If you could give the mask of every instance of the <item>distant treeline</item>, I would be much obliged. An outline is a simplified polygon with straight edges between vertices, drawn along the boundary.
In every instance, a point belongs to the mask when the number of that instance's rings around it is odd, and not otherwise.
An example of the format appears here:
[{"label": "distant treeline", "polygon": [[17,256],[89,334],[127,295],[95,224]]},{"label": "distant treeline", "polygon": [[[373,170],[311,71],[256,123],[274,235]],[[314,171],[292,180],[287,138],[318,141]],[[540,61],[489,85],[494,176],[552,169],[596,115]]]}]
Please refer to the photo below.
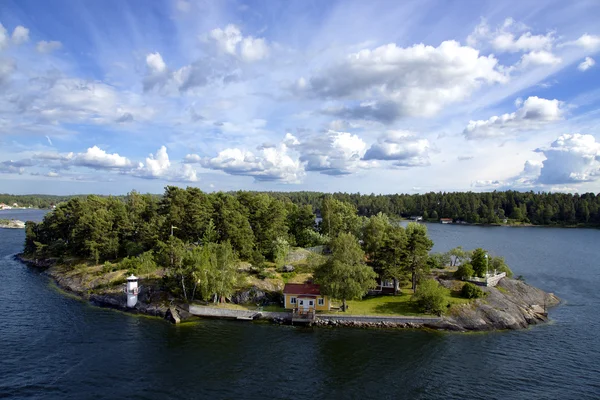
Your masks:
[{"label": "distant treeline", "polygon": [[[544,193],[508,191],[483,193],[465,192],[456,192],[444,193],[376,195],[339,193],[329,194],[317,192],[265,192],[269,195],[278,199],[290,201],[298,205],[310,205],[317,214],[321,215],[321,205],[324,197],[332,195],[335,199],[353,204],[357,209],[360,216],[370,216],[382,212],[391,216],[409,217],[418,215],[427,220],[437,220],[441,218],[451,218],[456,221],[464,221],[470,223],[500,223],[506,218],[516,222],[540,225],[600,225],[600,196],[593,193],[578,194]],[[12,204],[16,202],[20,205],[47,208],[75,197],[82,198],[87,196],[16,195],[0,194],[0,203]],[[126,201],[127,196],[116,196],[115,199]],[[150,195],[156,200],[160,200],[161,195]]]},{"label": "distant treeline", "polygon": [[29,195],[22,195],[0,194],[0,202],[11,206],[16,202],[19,206],[26,207],[31,206],[35,208],[49,208],[52,206],[76,197],[83,198],[87,197],[87,195],[70,195],[66,196],[33,194]]},{"label": "distant treeline", "polygon": [[[427,220],[437,220],[441,218],[451,218],[455,221],[490,224],[502,222],[505,218],[518,222],[540,225],[600,225],[600,194],[589,193],[581,194],[545,193],[506,191],[484,193],[464,192],[413,194],[374,195],[338,193],[331,194],[335,199],[353,204],[357,207],[359,216],[370,216],[382,212],[386,214],[405,217],[420,216]],[[317,192],[270,192],[271,195],[280,198],[288,198],[293,202],[300,205],[311,205],[320,216],[320,204],[324,197],[330,195]]]}]

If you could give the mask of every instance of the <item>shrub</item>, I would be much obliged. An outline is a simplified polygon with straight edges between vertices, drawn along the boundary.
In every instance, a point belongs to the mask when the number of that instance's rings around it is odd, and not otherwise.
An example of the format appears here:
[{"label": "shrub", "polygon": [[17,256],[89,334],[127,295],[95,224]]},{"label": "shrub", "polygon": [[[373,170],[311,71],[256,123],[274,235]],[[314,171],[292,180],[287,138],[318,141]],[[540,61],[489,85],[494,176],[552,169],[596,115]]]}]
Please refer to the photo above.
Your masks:
[{"label": "shrub", "polygon": [[457,271],[454,272],[454,277],[457,279],[463,279],[471,277],[474,275],[474,271],[471,265],[472,264],[465,263],[467,264],[463,264],[458,267]]},{"label": "shrub", "polygon": [[441,315],[447,307],[447,303],[445,297],[445,290],[435,279],[427,279],[418,286],[415,294],[413,295],[412,300],[415,301],[420,311],[433,314]]},{"label": "shrub", "polygon": [[261,280],[267,279],[271,279],[276,278],[276,275],[272,272],[265,269],[262,269],[258,274],[258,278],[263,279]]},{"label": "shrub", "polygon": [[106,261],[103,266],[102,269],[102,273],[105,274],[116,271],[118,269],[117,264],[113,264],[108,261]]},{"label": "shrub", "polygon": [[484,293],[482,289],[476,285],[469,282],[468,282],[463,285],[461,292],[462,297],[469,299],[474,299],[478,298],[483,297],[485,293]]},{"label": "shrub", "polygon": [[265,259],[265,258],[261,252],[257,250],[254,250],[252,254],[252,258],[251,260],[252,266],[258,269],[258,270],[262,270],[265,266],[264,264],[266,260]]}]

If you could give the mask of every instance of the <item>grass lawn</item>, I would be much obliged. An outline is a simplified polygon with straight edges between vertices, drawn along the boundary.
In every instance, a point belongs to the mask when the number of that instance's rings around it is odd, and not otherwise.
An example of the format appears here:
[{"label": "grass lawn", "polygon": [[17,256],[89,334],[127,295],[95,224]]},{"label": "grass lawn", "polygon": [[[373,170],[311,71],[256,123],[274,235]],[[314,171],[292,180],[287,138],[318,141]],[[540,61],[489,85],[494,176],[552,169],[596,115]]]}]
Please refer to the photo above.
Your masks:
[{"label": "grass lawn", "polygon": [[[420,316],[425,315],[418,310],[415,303],[411,301],[412,293],[409,291],[399,295],[384,295],[375,297],[371,297],[361,300],[352,300],[347,302],[348,306],[347,314],[356,315],[391,315],[414,316]],[[447,303],[451,305],[468,303],[471,301],[460,297],[460,292],[447,290],[446,297]]]},{"label": "grass lawn", "polygon": [[347,314],[358,315],[400,315],[411,316],[422,315],[417,309],[414,303],[410,301],[411,294],[403,294],[395,296],[389,295],[384,295],[375,297],[371,297],[361,300],[353,300],[347,301],[348,307]]}]

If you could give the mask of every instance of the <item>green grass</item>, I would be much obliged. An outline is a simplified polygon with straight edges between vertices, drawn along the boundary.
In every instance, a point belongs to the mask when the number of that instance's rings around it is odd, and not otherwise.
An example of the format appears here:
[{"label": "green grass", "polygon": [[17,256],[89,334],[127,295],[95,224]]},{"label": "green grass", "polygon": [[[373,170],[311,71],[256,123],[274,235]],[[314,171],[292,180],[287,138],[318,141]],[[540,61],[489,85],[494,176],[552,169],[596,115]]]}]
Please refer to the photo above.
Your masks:
[{"label": "green grass", "polygon": [[[419,311],[415,303],[411,301],[412,294],[409,290],[404,293],[395,296],[391,295],[386,295],[366,298],[362,300],[354,300],[346,302],[349,307],[346,313],[352,315],[390,315],[413,316],[420,316],[427,315]],[[466,304],[471,301],[460,297],[460,292],[447,290],[445,296],[449,305]]]},{"label": "green grass", "polygon": [[358,315],[401,315],[410,316],[423,315],[418,310],[413,302],[409,301],[412,295],[408,293],[394,296],[393,295],[372,297],[361,300],[352,300],[347,302],[348,306],[347,314]]}]

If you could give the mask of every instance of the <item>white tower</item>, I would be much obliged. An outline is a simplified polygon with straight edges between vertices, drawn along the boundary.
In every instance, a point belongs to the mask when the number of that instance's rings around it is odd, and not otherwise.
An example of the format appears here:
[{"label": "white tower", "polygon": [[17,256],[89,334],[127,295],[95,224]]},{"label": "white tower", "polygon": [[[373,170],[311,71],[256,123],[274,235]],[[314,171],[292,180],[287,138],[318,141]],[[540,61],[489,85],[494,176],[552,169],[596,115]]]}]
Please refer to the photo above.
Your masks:
[{"label": "white tower", "polygon": [[138,278],[132,274],[131,276],[127,278],[127,282],[125,292],[127,295],[127,307],[132,308],[137,304],[138,297],[139,291],[138,282]]}]

